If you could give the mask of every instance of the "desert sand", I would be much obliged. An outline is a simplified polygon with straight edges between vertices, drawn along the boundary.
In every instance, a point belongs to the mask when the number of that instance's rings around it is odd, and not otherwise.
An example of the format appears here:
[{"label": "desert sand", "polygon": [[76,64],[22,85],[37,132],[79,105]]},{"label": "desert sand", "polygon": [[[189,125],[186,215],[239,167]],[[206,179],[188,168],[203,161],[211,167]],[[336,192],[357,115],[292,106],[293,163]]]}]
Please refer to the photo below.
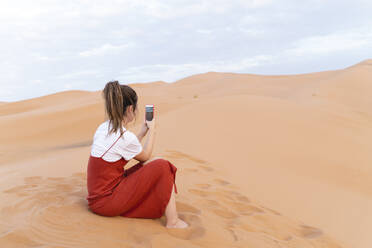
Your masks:
[{"label": "desert sand", "polygon": [[[157,127],[153,156],[169,159],[178,169],[176,179],[178,193],[176,197],[178,214],[190,224],[190,228],[182,230],[164,228],[165,218],[149,219],[99,216],[89,211],[86,200],[86,171],[93,135],[99,124],[105,120],[101,91],[71,90],[15,102],[0,103],[0,176],[0,247],[253,247],[314,247],[333,248],[340,247],[372,248],[372,136],[372,59],[358,64],[338,70],[292,75],[264,75],[212,72],[194,75],[172,83],[160,82],[130,84],[139,96],[139,114],[136,122],[126,127],[136,133],[143,119],[145,104],[155,104]],[[126,165],[127,169],[138,161],[132,160]]]}]

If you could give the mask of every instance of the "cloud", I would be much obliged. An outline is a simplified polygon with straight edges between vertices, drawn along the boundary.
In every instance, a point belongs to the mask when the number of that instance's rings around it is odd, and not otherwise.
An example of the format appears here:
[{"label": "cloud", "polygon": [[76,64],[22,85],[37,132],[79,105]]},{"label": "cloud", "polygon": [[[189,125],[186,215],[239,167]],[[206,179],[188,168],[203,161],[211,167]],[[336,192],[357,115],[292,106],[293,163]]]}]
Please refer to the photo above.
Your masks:
[{"label": "cloud", "polygon": [[207,35],[212,33],[213,31],[212,30],[204,29],[197,29],[196,32],[203,34],[207,34]]},{"label": "cloud", "polygon": [[91,76],[98,77],[102,76],[102,73],[98,70],[83,70],[85,71],[81,71],[64,74],[55,77],[58,79],[72,79],[84,77]]},{"label": "cloud", "polygon": [[139,8],[140,11],[147,16],[148,16],[160,19],[173,19],[180,18],[188,16],[190,17],[198,15],[209,14],[219,14],[219,15],[227,13],[237,8],[246,9],[254,9],[270,5],[272,2],[272,0],[234,0],[230,1],[220,0],[214,0],[180,1],[176,2],[172,1],[150,0],[136,0],[134,5],[131,7]]},{"label": "cloud", "polygon": [[65,59],[61,56],[56,57],[48,56],[35,52],[36,53],[31,53],[30,56],[31,57],[36,61],[45,62],[49,62],[62,60]]},{"label": "cloud", "polygon": [[43,83],[43,81],[39,79],[33,79],[35,80],[31,80],[30,83],[35,85],[39,85]]},{"label": "cloud", "polygon": [[99,56],[106,55],[110,53],[113,53],[120,52],[130,47],[130,44],[115,45],[107,44],[102,45],[102,46],[88,50],[80,52],[79,55],[80,56],[84,57]]},{"label": "cloud", "polygon": [[159,80],[171,82],[193,74],[211,71],[226,72],[241,72],[259,66],[272,63],[275,61],[275,57],[268,55],[260,55],[252,57],[245,58],[238,60],[208,61],[197,63],[173,64],[159,64],[145,65],[133,67],[129,67],[119,73],[118,78],[122,81],[129,82],[154,81]]},{"label": "cloud", "polygon": [[339,52],[343,52],[351,50],[361,49],[365,47],[371,47],[372,41],[372,28],[367,27],[366,29],[360,30],[352,30],[348,32],[343,31],[329,34],[312,36],[303,38],[294,42],[294,47],[285,51],[289,54],[294,56],[315,55],[317,54],[322,55],[326,55],[332,53]]}]

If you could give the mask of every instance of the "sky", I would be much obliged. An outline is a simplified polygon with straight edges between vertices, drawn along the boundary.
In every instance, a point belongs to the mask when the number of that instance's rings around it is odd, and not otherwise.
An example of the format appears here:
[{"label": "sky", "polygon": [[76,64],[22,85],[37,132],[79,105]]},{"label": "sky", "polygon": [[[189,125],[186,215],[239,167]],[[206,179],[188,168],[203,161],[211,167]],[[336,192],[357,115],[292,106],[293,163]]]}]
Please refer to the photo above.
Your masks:
[{"label": "sky", "polygon": [[270,75],[295,74],[329,70],[342,69],[367,59],[372,59],[372,0],[306,0],[302,1],[286,0],[152,0],[0,0],[0,101],[17,101],[69,90],[102,90],[107,81],[116,80],[123,84],[161,80],[170,83],[188,76],[209,71],[263,74]]}]

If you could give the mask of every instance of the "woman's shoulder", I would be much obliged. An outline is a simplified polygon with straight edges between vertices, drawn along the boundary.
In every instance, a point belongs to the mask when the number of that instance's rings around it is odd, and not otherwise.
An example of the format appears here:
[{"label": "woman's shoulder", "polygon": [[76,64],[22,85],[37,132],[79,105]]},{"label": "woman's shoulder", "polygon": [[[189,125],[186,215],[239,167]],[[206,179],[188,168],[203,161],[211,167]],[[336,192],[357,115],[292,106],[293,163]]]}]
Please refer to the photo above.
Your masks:
[{"label": "woman's shoulder", "polygon": [[126,129],[126,131],[125,129],[122,137],[124,139],[122,140],[131,141],[136,138],[137,138],[136,134],[131,131]]},{"label": "woman's shoulder", "polygon": [[[106,121],[102,123],[97,127],[96,134],[100,136],[104,136],[106,137],[110,136],[111,139],[115,139],[119,137],[120,133],[120,129],[119,131],[118,129],[116,133],[110,133],[112,134],[108,135],[109,126],[108,128],[109,123],[110,122]],[[121,138],[122,141],[133,141],[133,139],[137,138],[136,134],[131,131],[127,129],[123,126],[123,130],[124,132]]]},{"label": "woman's shoulder", "polygon": [[109,125],[109,121],[107,120],[99,124],[98,128],[107,127]]},{"label": "woman's shoulder", "polygon": [[96,132],[103,131],[106,129],[107,129],[108,123],[108,121],[106,121],[101,123],[97,126],[96,131]]}]

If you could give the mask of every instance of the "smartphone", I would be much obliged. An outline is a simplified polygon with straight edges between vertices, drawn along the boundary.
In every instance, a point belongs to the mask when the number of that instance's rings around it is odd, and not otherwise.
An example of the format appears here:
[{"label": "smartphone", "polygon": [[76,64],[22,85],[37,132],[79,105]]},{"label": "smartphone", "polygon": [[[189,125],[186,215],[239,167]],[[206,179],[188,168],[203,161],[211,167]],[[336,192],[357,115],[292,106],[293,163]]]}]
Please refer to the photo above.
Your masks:
[{"label": "smartphone", "polygon": [[146,119],[147,121],[151,121],[153,119],[154,113],[154,105],[152,104],[148,104],[145,106],[146,112]]}]

